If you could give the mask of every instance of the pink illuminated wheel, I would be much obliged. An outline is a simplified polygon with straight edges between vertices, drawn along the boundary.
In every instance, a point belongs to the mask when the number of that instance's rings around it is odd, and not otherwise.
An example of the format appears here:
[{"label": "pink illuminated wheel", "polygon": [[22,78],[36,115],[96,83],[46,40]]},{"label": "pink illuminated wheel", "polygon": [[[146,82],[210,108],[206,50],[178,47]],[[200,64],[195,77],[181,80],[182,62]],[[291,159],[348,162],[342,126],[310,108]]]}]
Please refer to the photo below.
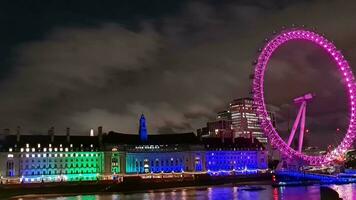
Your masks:
[{"label": "pink illuminated wheel", "polygon": [[[256,109],[258,115],[261,120],[261,126],[268,138],[271,144],[281,152],[286,157],[291,159],[298,158],[311,165],[321,165],[330,163],[342,155],[346,153],[347,149],[353,144],[356,128],[355,120],[356,108],[355,104],[356,92],[355,81],[354,76],[348,63],[344,58],[340,51],[329,41],[324,37],[310,30],[297,28],[284,31],[277,35],[273,38],[265,45],[260,54],[257,61],[254,72],[253,87],[253,96]],[[326,51],[332,58],[334,60],[339,71],[342,75],[347,91],[350,104],[350,120],[346,134],[341,143],[336,148],[325,155],[321,156],[312,156],[304,154],[291,148],[280,136],[268,118],[268,115],[264,98],[264,76],[270,57],[277,48],[291,40],[302,40],[309,41],[317,45]]]}]

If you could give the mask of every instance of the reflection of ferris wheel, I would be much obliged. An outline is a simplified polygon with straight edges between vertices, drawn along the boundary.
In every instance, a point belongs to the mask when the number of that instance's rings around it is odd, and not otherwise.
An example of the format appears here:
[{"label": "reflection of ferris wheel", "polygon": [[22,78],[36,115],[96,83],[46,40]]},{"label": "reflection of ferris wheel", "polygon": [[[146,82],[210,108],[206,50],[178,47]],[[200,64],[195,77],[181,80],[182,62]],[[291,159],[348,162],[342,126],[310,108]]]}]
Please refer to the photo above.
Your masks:
[{"label": "reflection of ferris wheel", "polygon": [[[354,76],[348,63],[343,56],[330,41],[318,34],[309,30],[301,29],[290,29],[283,32],[273,38],[265,45],[260,54],[257,61],[254,72],[253,85],[253,92],[254,100],[258,115],[261,119],[261,126],[265,133],[268,137],[271,144],[278,149],[282,154],[288,158],[298,158],[306,162],[311,165],[320,165],[329,163],[343,155],[352,144],[356,133],[356,113],[355,109],[356,89]],[[303,154],[302,147],[304,131],[306,107],[307,102],[311,99],[313,95],[307,94],[301,97],[294,99],[294,102],[300,104],[300,108],[287,143],[281,138],[269,119],[264,98],[264,77],[268,62],[272,54],[277,48],[291,40],[302,40],[309,41],[317,45],[326,51],[332,58],[335,62],[344,80],[350,102],[350,122],[345,136],[341,143],[334,149],[325,155],[319,156],[312,156]],[[290,146],[298,126],[300,121],[300,128],[298,150],[294,150]]]}]

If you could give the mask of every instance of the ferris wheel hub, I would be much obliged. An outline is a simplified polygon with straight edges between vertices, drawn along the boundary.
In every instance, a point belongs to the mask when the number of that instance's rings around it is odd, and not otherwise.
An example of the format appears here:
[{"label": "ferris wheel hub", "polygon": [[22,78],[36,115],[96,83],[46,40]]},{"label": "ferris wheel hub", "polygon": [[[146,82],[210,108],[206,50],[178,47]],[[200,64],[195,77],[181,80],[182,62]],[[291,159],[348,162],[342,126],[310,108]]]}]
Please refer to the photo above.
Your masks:
[{"label": "ferris wheel hub", "polygon": [[314,96],[315,98],[315,94],[311,93],[308,93],[304,95],[296,98],[292,101],[295,101],[293,102],[297,104],[300,103],[307,101],[309,101],[313,99]]}]

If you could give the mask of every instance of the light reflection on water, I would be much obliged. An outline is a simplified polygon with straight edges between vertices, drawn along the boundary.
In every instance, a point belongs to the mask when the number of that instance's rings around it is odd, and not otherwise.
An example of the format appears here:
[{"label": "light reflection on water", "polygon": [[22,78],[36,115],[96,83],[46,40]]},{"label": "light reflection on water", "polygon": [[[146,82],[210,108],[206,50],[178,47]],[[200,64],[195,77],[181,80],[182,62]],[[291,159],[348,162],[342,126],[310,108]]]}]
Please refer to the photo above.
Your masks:
[{"label": "light reflection on water", "polygon": [[347,185],[336,185],[330,186],[330,187],[338,192],[340,196],[343,200],[356,200],[356,184],[349,184]]},{"label": "light reflection on water", "polygon": [[[197,200],[232,199],[237,199],[242,200],[246,199],[261,200],[298,200],[302,199],[315,200],[320,200],[319,186],[284,187],[274,188],[268,185],[264,185],[265,190],[253,191],[247,191],[241,190],[237,187],[229,185],[222,186],[200,187],[179,188],[150,191],[134,193],[103,194],[97,195],[83,195],[63,197],[53,197],[43,198],[45,197],[34,198],[37,200],[142,200],[188,200],[192,199]],[[356,184],[350,184],[346,185],[334,185],[330,187],[338,191],[342,198],[348,200],[356,199]],[[22,199],[26,200],[28,199],[24,198]]]}]

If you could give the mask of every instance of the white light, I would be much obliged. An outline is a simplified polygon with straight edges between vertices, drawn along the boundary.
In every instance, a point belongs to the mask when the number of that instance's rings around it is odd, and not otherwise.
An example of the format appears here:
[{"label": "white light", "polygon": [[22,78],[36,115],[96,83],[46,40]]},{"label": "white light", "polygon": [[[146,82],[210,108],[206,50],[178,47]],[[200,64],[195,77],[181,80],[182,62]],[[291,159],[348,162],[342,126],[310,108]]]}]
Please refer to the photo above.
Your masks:
[{"label": "white light", "polygon": [[24,150],[24,148],[21,148],[20,151],[23,152]]},{"label": "white light", "polygon": [[33,151],[31,152],[35,152],[35,148],[30,149]]},{"label": "white light", "polygon": [[92,128],[90,131],[90,136],[94,136],[94,130]]},{"label": "white light", "polygon": [[40,148],[41,146],[41,144],[38,144],[37,147]]},{"label": "white light", "polygon": [[7,158],[8,157],[9,158],[13,158],[14,157],[13,154],[8,154]]}]

